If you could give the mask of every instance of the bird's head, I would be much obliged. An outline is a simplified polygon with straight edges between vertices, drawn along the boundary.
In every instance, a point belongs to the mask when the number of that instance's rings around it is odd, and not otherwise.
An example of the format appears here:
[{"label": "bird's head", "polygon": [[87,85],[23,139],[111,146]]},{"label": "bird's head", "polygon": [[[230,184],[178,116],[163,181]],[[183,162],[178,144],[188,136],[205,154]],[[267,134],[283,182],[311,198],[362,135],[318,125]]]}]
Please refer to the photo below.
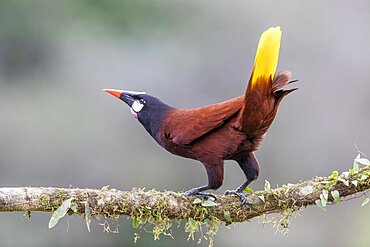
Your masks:
[{"label": "bird's head", "polygon": [[131,114],[133,117],[138,119],[151,134],[154,134],[153,131],[157,131],[157,129],[161,120],[165,115],[165,114],[171,107],[161,101],[155,97],[149,95],[144,92],[129,91],[125,90],[107,89],[102,89],[107,92],[126,103],[130,108]]}]

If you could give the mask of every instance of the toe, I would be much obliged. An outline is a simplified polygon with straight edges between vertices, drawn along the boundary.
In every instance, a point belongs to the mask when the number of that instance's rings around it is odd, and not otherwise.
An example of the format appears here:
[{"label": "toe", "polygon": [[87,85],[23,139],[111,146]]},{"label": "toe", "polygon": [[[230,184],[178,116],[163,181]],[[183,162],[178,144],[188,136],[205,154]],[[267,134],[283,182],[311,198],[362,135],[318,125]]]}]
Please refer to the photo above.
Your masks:
[{"label": "toe", "polygon": [[196,189],[192,189],[190,190],[189,190],[183,193],[184,195],[188,197],[191,196],[195,196],[207,199],[210,197],[214,198],[215,201],[217,198],[216,196],[210,193],[204,193],[200,192]]},{"label": "toe", "polygon": [[208,194],[208,197],[212,197],[215,201],[217,199],[216,195],[212,194]]},{"label": "toe", "polygon": [[199,193],[199,192],[195,194],[195,196],[200,197],[201,197],[207,200],[210,196],[211,197],[215,199],[216,201],[216,196],[212,194],[208,193]]},{"label": "toe", "polygon": [[224,193],[224,195],[238,195],[239,194],[237,190],[226,190]]},{"label": "toe", "polygon": [[234,195],[239,197],[241,201],[241,202],[243,206],[246,202],[246,197],[243,191],[233,190],[229,190],[225,191],[224,195]]},{"label": "toe", "polygon": [[232,194],[233,191],[231,190],[226,190],[223,195],[228,195]]},{"label": "toe", "polygon": [[183,193],[185,196],[189,196],[196,195],[198,192],[199,191],[195,189],[191,189]]},{"label": "toe", "polygon": [[244,193],[241,193],[237,195],[240,197],[242,205],[246,204],[246,197]]}]

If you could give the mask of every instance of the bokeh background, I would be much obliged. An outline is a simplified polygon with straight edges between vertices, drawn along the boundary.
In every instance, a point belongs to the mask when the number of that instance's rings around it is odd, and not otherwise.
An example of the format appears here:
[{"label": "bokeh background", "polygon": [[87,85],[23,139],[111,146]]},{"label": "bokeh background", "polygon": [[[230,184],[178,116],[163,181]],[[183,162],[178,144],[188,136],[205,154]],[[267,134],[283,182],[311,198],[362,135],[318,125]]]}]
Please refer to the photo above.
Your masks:
[{"label": "bokeh background", "polygon": [[[190,108],[218,102],[243,94],[250,75],[259,36],[269,26],[279,25],[284,29],[278,69],[292,70],[294,79],[299,79],[299,90],[285,99],[281,106],[277,117],[257,155],[261,164],[261,173],[258,181],[250,185],[254,190],[262,189],[265,178],[274,186],[312,178],[317,175],[329,175],[334,170],[344,171],[350,168],[357,153],[354,143],[365,153],[370,154],[370,74],[370,3],[366,1],[202,1],[190,0],[118,1],[108,0],[49,1],[45,0],[22,1],[1,0],[0,8],[0,186],[44,186],[100,188],[107,185],[124,190],[140,187],[182,191],[206,182],[205,170],[198,162],[173,156],[158,146],[130,114],[126,105],[100,90],[104,87],[145,91],[176,107]],[[278,233],[269,225],[264,226],[256,220],[227,229],[222,226],[215,240],[216,246],[369,246],[370,213],[368,207],[360,207],[363,199],[357,199],[332,207],[325,213],[317,207],[310,207],[292,222],[287,236]],[[82,217],[73,216],[65,218],[51,231],[46,227],[51,214],[33,213],[30,222],[20,213],[0,213],[0,246],[134,246],[131,222],[124,218],[110,226],[119,225],[119,234],[107,234],[99,224],[104,220],[93,220],[91,233],[87,232]],[[186,242],[187,236],[182,227],[173,230],[174,239],[163,237],[154,243],[151,235],[143,232],[136,246],[195,246],[196,242]],[[243,175],[235,162],[225,162],[225,184],[217,193],[236,187],[243,182]],[[200,246],[208,245],[205,240]]]}]

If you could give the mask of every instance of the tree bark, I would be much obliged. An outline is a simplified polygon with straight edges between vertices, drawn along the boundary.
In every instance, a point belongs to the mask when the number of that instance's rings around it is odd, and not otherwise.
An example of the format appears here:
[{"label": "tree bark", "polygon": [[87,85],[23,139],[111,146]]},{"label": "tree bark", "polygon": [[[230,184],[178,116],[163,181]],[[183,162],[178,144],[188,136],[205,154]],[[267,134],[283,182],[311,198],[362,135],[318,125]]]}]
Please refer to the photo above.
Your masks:
[{"label": "tree bark", "polygon": [[335,203],[334,191],[338,191],[341,200],[360,193],[365,193],[370,187],[370,167],[365,167],[356,171],[346,172],[340,175],[334,174],[328,177],[319,177],[299,183],[284,185],[275,189],[267,188],[263,191],[259,191],[249,194],[247,204],[241,205],[239,198],[234,196],[217,196],[215,201],[200,200],[195,197],[185,197],[181,193],[171,192],[158,192],[154,190],[146,191],[135,189],[131,191],[122,191],[107,188],[97,189],[79,189],[32,187],[0,188],[0,212],[24,211],[29,212],[51,212],[58,208],[65,200],[72,198],[76,208],[67,212],[71,214],[86,214],[86,203],[88,204],[92,217],[100,216],[111,217],[126,215],[136,219],[142,218],[144,223],[153,219],[186,220],[190,218],[196,221],[204,222],[208,219],[214,219],[227,223],[242,222],[267,213],[282,212],[288,209],[297,210],[306,206],[318,204],[325,208],[326,203],[321,203],[326,197],[328,203]]}]

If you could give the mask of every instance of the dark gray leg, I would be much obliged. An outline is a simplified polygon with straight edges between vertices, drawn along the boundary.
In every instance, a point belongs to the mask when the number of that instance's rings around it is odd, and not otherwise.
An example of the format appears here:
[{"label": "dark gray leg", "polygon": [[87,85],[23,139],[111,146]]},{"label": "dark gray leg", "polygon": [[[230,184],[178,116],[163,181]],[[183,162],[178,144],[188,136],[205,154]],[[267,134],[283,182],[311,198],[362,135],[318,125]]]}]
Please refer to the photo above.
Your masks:
[{"label": "dark gray leg", "polygon": [[247,179],[244,183],[235,190],[228,190],[223,194],[225,195],[229,195],[231,194],[239,196],[243,205],[244,204],[246,203],[246,197],[244,193],[244,189],[253,181],[258,177],[259,171],[259,165],[254,153],[249,153],[236,160],[243,171]]},{"label": "dark gray leg", "polygon": [[185,196],[191,196],[193,195],[202,197],[207,198],[212,195],[209,193],[203,193],[203,191],[210,189],[208,185],[203,185],[205,186],[201,186],[199,187],[193,188],[185,192],[184,193]]},{"label": "dark gray leg", "polygon": [[191,196],[193,195],[207,198],[210,196],[215,197],[215,196],[209,193],[203,193],[203,191],[210,189],[216,190],[217,189],[222,185],[223,181],[224,170],[223,161],[219,161],[219,164],[210,166],[206,163],[203,163],[206,169],[208,177],[208,185],[201,186],[199,187],[193,188],[185,192],[184,193],[185,196]]}]

